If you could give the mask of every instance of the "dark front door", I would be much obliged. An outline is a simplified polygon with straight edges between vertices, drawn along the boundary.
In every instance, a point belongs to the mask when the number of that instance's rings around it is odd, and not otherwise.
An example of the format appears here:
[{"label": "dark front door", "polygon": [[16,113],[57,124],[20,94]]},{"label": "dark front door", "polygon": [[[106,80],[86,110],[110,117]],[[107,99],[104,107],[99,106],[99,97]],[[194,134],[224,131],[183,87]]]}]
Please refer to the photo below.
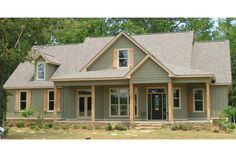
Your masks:
[{"label": "dark front door", "polygon": [[148,95],[148,109],[149,111],[148,116],[150,120],[162,120],[166,119],[166,96],[165,92],[153,92],[153,90],[151,94],[150,92]]}]

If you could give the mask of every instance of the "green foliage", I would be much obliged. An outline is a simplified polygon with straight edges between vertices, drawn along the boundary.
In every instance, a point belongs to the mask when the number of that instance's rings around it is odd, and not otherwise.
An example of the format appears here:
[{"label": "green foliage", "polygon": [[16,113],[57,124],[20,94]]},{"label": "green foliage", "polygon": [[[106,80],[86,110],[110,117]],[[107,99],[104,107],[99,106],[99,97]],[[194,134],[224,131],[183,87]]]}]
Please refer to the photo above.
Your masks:
[{"label": "green foliage", "polygon": [[116,126],[115,124],[114,130],[118,130],[123,131],[127,130],[127,127],[121,124],[117,124]]},{"label": "green foliage", "polygon": [[52,127],[53,129],[58,130],[59,128],[59,124],[55,123],[52,125]]},{"label": "green foliage", "polygon": [[18,128],[22,128],[26,126],[25,125],[24,121],[20,120],[18,121],[16,121],[16,125]]},{"label": "green foliage", "polygon": [[10,128],[6,127],[4,131],[4,136],[8,135]]},{"label": "green foliage", "polygon": [[44,120],[42,116],[39,114],[36,121],[38,127],[41,128],[43,127]]},{"label": "green foliage", "polygon": [[109,131],[111,131],[113,129],[111,124],[109,122],[106,126],[106,130]]},{"label": "green foliage", "polygon": [[29,116],[33,116],[34,112],[35,111],[31,108],[28,109],[23,111],[21,114],[23,117],[28,118]]},{"label": "green foliage", "polygon": [[47,121],[45,122],[43,122],[43,128],[46,129],[50,129],[52,127],[52,123]]},{"label": "green foliage", "polygon": [[171,130],[173,131],[180,130],[187,131],[192,130],[192,125],[188,124],[174,124],[172,125],[171,126]]},{"label": "green foliage", "polygon": [[81,129],[87,129],[87,126],[86,125],[82,125]]},{"label": "green foliage", "polygon": [[[235,129],[235,121],[236,111],[236,107],[228,106],[230,107],[225,108],[222,112],[220,117],[219,124],[220,129],[224,130],[231,129]],[[233,123],[232,121],[233,119]]]},{"label": "green foliage", "polygon": [[37,123],[32,121],[31,121],[28,126],[30,129],[35,129],[37,127]]}]

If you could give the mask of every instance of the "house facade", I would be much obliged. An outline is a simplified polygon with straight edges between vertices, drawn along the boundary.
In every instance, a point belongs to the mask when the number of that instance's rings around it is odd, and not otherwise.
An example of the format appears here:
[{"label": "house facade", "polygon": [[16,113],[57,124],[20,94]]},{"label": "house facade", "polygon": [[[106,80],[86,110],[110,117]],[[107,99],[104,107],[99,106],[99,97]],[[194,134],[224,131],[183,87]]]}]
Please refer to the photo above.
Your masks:
[{"label": "house facade", "polygon": [[91,121],[128,121],[132,122],[139,121],[184,121],[201,120],[210,121],[214,119],[218,119],[221,111],[228,103],[228,92],[231,86],[231,71],[229,41],[194,42],[194,32],[165,33],[141,35],[130,35],[122,32],[117,35],[110,37],[102,37],[86,38],[84,43],[49,46],[34,46],[30,53],[33,57],[32,61],[21,63],[6,82],[4,87],[9,92],[7,108],[7,119],[21,119],[21,111],[31,108],[35,110],[34,118],[40,115],[44,117],[55,121],[66,120]]}]

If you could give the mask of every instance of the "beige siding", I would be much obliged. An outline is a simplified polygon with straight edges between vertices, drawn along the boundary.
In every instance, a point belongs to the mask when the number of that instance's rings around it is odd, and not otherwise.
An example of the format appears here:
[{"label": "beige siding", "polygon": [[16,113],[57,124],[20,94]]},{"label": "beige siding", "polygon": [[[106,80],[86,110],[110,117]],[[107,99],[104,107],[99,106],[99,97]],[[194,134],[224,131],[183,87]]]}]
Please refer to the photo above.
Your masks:
[{"label": "beige siding", "polygon": [[123,36],[121,36],[113,45],[99,57],[88,69],[90,71],[106,69],[112,69],[113,65],[113,50],[116,48],[134,48],[134,64],[136,64],[140,61],[145,57],[145,53],[141,50],[135,45],[125,37]]},{"label": "beige siding", "polygon": [[149,59],[144,63],[131,75],[131,79],[130,82],[135,83],[160,83],[169,82],[170,80],[169,76],[168,78],[168,73],[164,70],[152,60],[150,59]]}]

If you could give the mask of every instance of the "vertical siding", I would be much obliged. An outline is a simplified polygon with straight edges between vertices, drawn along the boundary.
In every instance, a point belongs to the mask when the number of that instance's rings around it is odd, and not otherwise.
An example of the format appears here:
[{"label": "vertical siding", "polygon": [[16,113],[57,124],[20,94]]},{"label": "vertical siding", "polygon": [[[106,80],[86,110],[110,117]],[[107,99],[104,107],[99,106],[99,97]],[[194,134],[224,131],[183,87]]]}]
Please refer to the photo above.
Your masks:
[{"label": "vertical siding", "polygon": [[173,109],[174,116],[174,120],[183,119],[187,119],[188,117],[188,91],[187,84],[174,84],[174,88],[180,88],[181,100],[181,108],[179,109]]},{"label": "vertical siding", "polygon": [[211,86],[210,90],[211,92],[211,117],[214,118],[219,118],[220,114],[225,107],[228,106],[228,87],[226,86]]},{"label": "vertical siding", "polygon": [[103,119],[103,112],[104,108],[102,107],[104,107],[103,98],[104,97],[103,92],[103,86],[96,86],[95,103],[95,109],[96,119]]},{"label": "vertical siding", "polygon": [[14,90],[7,90],[8,94],[7,99],[7,115],[14,115],[15,111],[15,95],[16,91]]},{"label": "vertical siding", "polygon": [[146,87],[142,86],[138,87],[138,118],[136,119],[142,120],[146,120],[147,118],[147,114],[148,114],[147,110],[147,106],[146,93]]},{"label": "vertical siding", "polygon": [[61,113],[62,111],[61,115],[62,113],[62,118],[77,118],[76,114],[77,112],[76,113],[77,107],[76,92],[76,88],[71,88],[67,87],[69,88],[62,88],[61,93],[62,93],[61,108],[62,110]]},{"label": "vertical siding", "polygon": [[169,76],[168,78],[168,73],[164,70],[152,60],[150,59],[149,59],[144,63],[132,74],[130,82],[135,83],[158,83],[169,82],[170,80]]},{"label": "vertical siding", "polygon": [[110,69],[112,68],[113,54],[113,50],[116,48],[134,48],[134,64],[136,64],[144,58],[145,55],[146,54],[135,45],[125,37],[123,36],[121,36],[109,49],[100,56],[100,58],[95,61],[96,62],[87,69],[90,71],[106,69]]},{"label": "vertical siding", "polygon": [[32,107],[35,111],[35,115],[37,118],[37,115],[41,113],[42,116],[44,111],[43,109],[44,103],[44,90],[42,89],[33,89],[32,92]]}]

